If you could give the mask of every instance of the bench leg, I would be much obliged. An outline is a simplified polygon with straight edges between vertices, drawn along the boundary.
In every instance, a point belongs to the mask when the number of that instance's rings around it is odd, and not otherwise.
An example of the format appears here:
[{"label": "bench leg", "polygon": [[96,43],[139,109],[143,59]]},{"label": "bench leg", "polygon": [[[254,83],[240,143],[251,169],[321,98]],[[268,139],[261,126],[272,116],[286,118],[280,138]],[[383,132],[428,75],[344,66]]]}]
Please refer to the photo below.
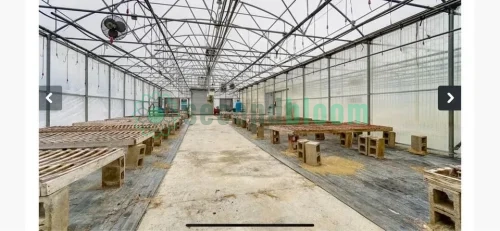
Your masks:
[{"label": "bench leg", "polygon": [[143,167],[146,148],[146,144],[140,144],[136,145],[133,145],[129,146],[127,152],[125,160],[126,160],[126,169],[136,169],[141,168]]},{"label": "bench leg", "polygon": [[262,138],[263,140],[264,136],[264,127],[260,126],[258,127],[257,128],[257,138]]},{"label": "bench leg", "polygon": [[52,194],[47,196],[39,197],[39,230],[67,230],[69,223],[69,192],[68,185],[60,190]]},{"label": "bench leg", "polygon": [[124,181],[125,173],[125,161],[124,157],[120,157],[120,158],[103,167],[102,170],[102,187],[105,188],[118,188],[122,186]]},{"label": "bench leg", "polygon": [[154,139],[154,146],[161,146],[162,140],[163,134],[162,136],[161,132],[155,132]]},{"label": "bench leg", "polygon": [[152,137],[147,139],[142,143],[146,145],[145,155],[151,155],[153,148],[154,142],[154,138]]}]

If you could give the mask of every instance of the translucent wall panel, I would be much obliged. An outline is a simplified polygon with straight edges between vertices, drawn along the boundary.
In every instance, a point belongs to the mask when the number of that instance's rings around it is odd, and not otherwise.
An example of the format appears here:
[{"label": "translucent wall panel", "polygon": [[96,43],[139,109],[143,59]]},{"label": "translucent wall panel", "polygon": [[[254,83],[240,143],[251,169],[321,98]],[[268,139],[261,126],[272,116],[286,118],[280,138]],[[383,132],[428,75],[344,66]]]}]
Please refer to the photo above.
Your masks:
[{"label": "translucent wall panel", "polygon": [[85,93],[85,57],[81,54],[55,42],[51,42],[51,74],[50,79],[52,87],[55,85],[62,86],[63,93],[68,93],[84,95]]},{"label": "translucent wall panel", "polygon": [[134,98],[134,78],[132,76],[128,75],[126,75],[125,80],[126,80],[125,85],[125,98],[133,100]]},{"label": "translucent wall panel", "polygon": [[46,111],[39,111],[39,128],[47,127],[46,126]]},{"label": "translucent wall panel", "polygon": [[286,74],[282,74],[278,76],[277,76],[275,80],[275,97],[277,105],[276,106],[275,111],[275,115],[281,116],[285,116],[286,114]]},{"label": "translucent wall panel", "polygon": [[242,105],[245,110],[246,108],[246,99],[247,101],[246,89],[243,89],[240,94],[241,94],[241,97],[240,102],[244,105]]},{"label": "translucent wall panel", "polygon": [[100,120],[108,119],[108,99],[106,98],[101,98],[89,97],[88,102],[88,111],[89,109],[88,115],[88,119],[89,121]]},{"label": "translucent wall panel", "polygon": [[136,79],[135,81],[136,87],[136,100],[142,100],[143,88],[143,82],[139,80]]},{"label": "translucent wall panel", "polygon": [[256,113],[257,111],[257,86],[255,85],[251,87],[251,113]]},{"label": "translucent wall panel", "polygon": [[88,92],[89,96],[99,96],[108,97],[109,92],[108,85],[108,74],[109,70],[108,66],[99,62],[89,58],[89,64],[88,62],[89,67],[88,72]]},{"label": "translucent wall panel", "polygon": [[[392,126],[397,134],[397,143],[411,144],[411,135],[426,135],[428,139],[428,147],[432,149],[448,150],[448,112],[437,110],[437,89],[439,85],[448,85],[448,36],[444,35],[400,48],[378,54],[372,57],[372,74],[371,81],[372,103],[372,123]],[[374,39],[372,49],[374,53],[379,51],[410,42],[432,35],[447,31],[448,19],[446,14],[441,14],[431,18],[425,19],[422,24],[416,24]]]},{"label": "translucent wall panel", "polygon": [[[355,59],[366,55],[366,47],[361,46],[357,46],[335,54],[330,61],[331,101],[330,112],[331,110],[330,120],[334,121],[347,122],[355,121],[368,123],[367,98],[367,59],[363,58],[358,60]],[[356,108],[360,108],[360,116],[358,117],[353,114]],[[344,115],[339,115],[340,111],[342,111]]]},{"label": "translucent wall panel", "polygon": [[268,105],[266,105],[265,98],[265,82],[262,82],[258,84],[257,95],[258,101],[257,99],[258,105],[257,107],[259,115],[260,114],[265,114]]},{"label": "translucent wall panel", "polygon": [[85,121],[85,114],[84,108],[85,98],[81,96],[74,96],[64,95],[62,99],[62,106],[63,104],[62,110],[58,111],[50,111],[50,120],[51,118],[50,125],[53,126],[65,126],[72,125],[72,123]]},{"label": "translucent wall panel", "polygon": [[[269,105],[267,104],[266,103],[265,108],[266,114],[271,115],[273,114],[273,110],[274,106],[273,107],[274,101],[274,79],[268,79],[265,84],[265,90],[266,96],[264,97],[270,97]],[[271,105],[271,108],[268,107]],[[268,95],[270,96],[267,96]]]},{"label": "translucent wall panel", "polygon": [[135,101],[134,106],[135,104],[135,115],[138,116],[145,115],[147,110],[147,108],[145,109],[142,101]]},{"label": "translucent wall panel", "polygon": [[119,98],[123,99],[124,89],[124,85],[123,87],[124,81],[124,76],[123,72],[117,70],[113,68],[111,68],[111,97],[114,98]]},{"label": "translucent wall panel", "polygon": [[318,120],[327,120],[328,100],[328,60],[322,59],[306,66],[305,87],[305,106],[304,117],[311,118]]},{"label": "translucent wall panel", "polygon": [[124,109],[123,104],[123,100],[111,99],[111,118],[122,117],[123,117]]},{"label": "translucent wall panel", "polygon": [[287,111],[286,115],[292,115],[292,111],[294,117],[303,117],[303,68],[298,68],[289,72],[287,79],[287,88],[288,86],[287,95],[289,103],[287,105]]},{"label": "translucent wall panel", "polygon": [[134,114],[134,101],[132,100],[126,100],[125,103],[125,116],[133,116]]}]

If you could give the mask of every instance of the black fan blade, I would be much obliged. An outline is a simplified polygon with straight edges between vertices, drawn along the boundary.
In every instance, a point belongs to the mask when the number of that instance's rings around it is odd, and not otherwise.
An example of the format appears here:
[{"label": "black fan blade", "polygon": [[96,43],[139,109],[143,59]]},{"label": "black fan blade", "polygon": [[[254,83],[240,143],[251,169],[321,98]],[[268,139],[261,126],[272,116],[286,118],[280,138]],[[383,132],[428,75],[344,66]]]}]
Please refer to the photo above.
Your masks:
[{"label": "black fan blade", "polygon": [[104,23],[105,27],[111,30],[111,29],[115,29],[117,25],[116,26],[116,22],[115,20],[111,18],[106,18],[108,19],[105,19],[103,23]]},{"label": "black fan blade", "polygon": [[126,24],[124,22],[120,21],[116,21],[117,29],[117,31],[122,33],[126,31]]},{"label": "black fan blade", "polygon": [[109,37],[115,38],[118,37],[118,31],[114,29],[110,29],[108,32]]}]

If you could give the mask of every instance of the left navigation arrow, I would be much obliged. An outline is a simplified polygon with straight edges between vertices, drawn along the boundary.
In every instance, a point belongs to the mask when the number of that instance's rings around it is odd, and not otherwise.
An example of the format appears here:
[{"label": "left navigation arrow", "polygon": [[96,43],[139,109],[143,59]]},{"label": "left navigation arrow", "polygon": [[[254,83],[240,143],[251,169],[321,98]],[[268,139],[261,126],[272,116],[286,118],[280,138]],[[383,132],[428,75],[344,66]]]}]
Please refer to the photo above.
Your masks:
[{"label": "left navigation arrow", "polygon": [[52,95],[52,93],[50,93],[45,97],[48,102],[51,103],[52,103],[52,100],[50,98]]}]

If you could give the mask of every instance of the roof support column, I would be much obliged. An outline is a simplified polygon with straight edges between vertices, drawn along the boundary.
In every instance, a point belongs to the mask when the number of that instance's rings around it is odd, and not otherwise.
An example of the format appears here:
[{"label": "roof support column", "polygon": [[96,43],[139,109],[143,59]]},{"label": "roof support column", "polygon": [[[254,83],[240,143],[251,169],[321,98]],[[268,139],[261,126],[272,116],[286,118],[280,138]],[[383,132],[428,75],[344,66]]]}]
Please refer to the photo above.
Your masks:
[{"label": "roof support column", "polygon": [[[46,61],[47,59],[46,66],[46,97],[50,92],[50,86],[51,66],[51,35],[47,36],[47,54]],[[50,127],[50,103],[46,103],[46,127]]]},{"label": "roof support column", "polygon": [[[449,32],[448,37],[448,86],[454,86],[454,32],[452,32],[454,28],[454,9],[449,9],[449,23],[448,27]],[[449,140],[448,149],[450,157],[454,157],[455,153],[454,148],[454,111],[448,111],[448,134]]]},{"label": "roof support column", "polygon": [[85,122],[89,121],[88,120],[88,103],[89,99],[88,92],[89,89],[88,88],[88,56],[86,53],[85,58],[85,107]]}]

